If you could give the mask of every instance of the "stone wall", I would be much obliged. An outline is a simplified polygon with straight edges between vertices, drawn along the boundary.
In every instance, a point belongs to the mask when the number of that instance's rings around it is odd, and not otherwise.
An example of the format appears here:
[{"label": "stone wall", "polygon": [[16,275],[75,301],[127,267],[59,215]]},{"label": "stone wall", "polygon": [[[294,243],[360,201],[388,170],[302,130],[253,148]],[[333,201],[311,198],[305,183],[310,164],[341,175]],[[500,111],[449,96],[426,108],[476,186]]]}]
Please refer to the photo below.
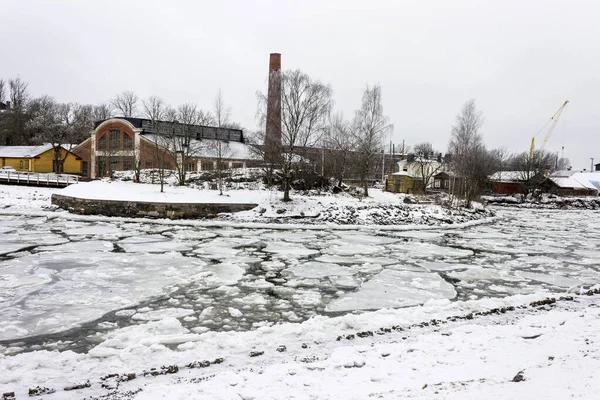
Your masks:
[{"label": "stone wall", "polygon": [[213,203],[164,203],[129,201],[101,200],[83,199],[56,194],[52,194],[51,203],[72,213],[88,215],[98,215],[122,217],[136,217],[177,219],[214,218],[220,213],[228,213],[249,210],[258,206],[257,204]]}]

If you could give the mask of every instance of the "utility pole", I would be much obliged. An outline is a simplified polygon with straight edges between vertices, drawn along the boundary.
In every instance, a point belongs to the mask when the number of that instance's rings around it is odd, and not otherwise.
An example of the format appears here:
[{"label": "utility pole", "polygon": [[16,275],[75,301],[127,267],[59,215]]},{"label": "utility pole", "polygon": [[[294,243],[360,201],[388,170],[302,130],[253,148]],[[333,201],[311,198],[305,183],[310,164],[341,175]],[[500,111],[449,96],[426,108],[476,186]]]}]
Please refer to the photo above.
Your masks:
[{"label": "utility pole", "polygon": [[381,180],[383,184],[385,177],[385,151],[386,150],[382,149],[382,178]]},{"label": "utility pole", "polygon": [[594,158],[592,157],[590,157],[591,163],[590,172],[593,172],[594,162]]}]

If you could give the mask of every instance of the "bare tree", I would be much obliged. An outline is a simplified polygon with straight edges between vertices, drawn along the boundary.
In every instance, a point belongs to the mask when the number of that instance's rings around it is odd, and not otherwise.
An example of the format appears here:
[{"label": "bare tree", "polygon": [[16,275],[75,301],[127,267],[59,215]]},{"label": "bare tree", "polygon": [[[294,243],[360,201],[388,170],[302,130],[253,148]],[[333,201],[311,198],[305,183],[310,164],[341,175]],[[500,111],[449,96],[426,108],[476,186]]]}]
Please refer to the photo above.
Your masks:
[{"label": "bare tree", "polygon": [[357,159],[360,178],[363,185],[364,196],[368,196],[368,180],[373,177],[375,165],[383,148],[383,138],[384,132],[388,126],[387,119],[383,114],[383,110],[381,88],[378,84],[372,87],[367,86],[363,94],[361,108],[356,112],[353,125],[353,132],[356,145]]},{"label": "bare tree", "polygon": [[106,103],[100,103],[100,104],[93,106],[93,120],[96,121],[101,121],[106,120],[112,118],[113,114],[113,108],[110,104]]},{"label": "bare tree", "polygon": [[475,101],[473,99],[466,102],[458,116],[457,114],[456,123],[452,128],[449,146],[449,152],[452,157],[451,167],[456,176],[459,180],[459,185],[453,185],[453,194],[463,197],[466,201],[466,206],[470,207],[471,202],[481,191],[487,184],[487,177],[490,173],[492,169],[492,164],[488,153],[485,147],[480,130],[483,123],[483,114],[476,107]]},{"label": "bare tree", "polygon": [[7,114],[8,131],[5,140],[7,145],[29,144],[31,139],[26,128],[26,125],[29,118],[27,114],[27,103],[29,99],[28,84],[18,77],[13,79],[9,79],[8,84],[9,91],[8,96],[11,106]]},{"label": "bare tree", "polygon": [[324,147],[328,149],[328,155],[327,160],[333,176],[336,180],[338,186],[341,186],[348,170],[348,165],[351,159],[355,145],[354,136],[352,130],[353,126],[345,119],[340,112],[331,116],[330,123],[330,128],[324,139]]},{"label": "bare tree", "polygon": [[[136,116],[139,99],[137,95],[130,91],[124,91],[124,92],[115,96],[110,102],[113,108],[123,117],[134,117]],[[145,104],[144,107],[145,110]]]},{"label": "bare tree", "polygon": [[[281,132],[282,138],[281,143],[271,143],[275,151],[279,155],[274,161],[281,167],[284,194],[283,201],[290,201],[290,191],[293,178],[297,168],[305,161],[308,149],[319,143],[328,128],[328,121],[332,103],[332,90],[330,86],[312,79],[306,74],[299,70],[293,70],[282,73],[281,80],[282,84],[281,105]],[[259,94],[259,100],[263,106],[262,122],[266,122],[267,97]]]},{"label": "bare tree", "polygon": [[522,193],[525,197],[531,193],[536,189],[543,179],[542,178],[557,170],[565,169],[568,164],[568,160],[564,159],[559,159],[558,155],[541,150],[536,150],[532,155],[528,151],[515,155],[511,161],[511,167],[518,172],[518,180],[523,183],[522,189]]},{"label": "bare tree", "polygon": [[91,117],[91,106],[83,106],[79,104],[69,103],[62,104],[58,103],[52,98],[47,96],[35,99],[30,102],[30,109],[33,117],[27,122],[27,127],[36,142],[41,143],[48,143],[52,145],[54,151],[53,160],[53,172],[58,173],[63,172],[64,163],[74,144],[79,142],[90,131]]},{"label": "bare tree", "polygon": [[4,103],[5,102],[6,94],[6,83],[5,79],[0,79],[0,102]]},{"label": "bare tree", "polygon": [[423,190],[427,190],[431,182],[434,175],[444,170],[444,167],[442,158],[438,156],[434,150],[432,144],[429,142],[423,142],[414,146],[413,150],[414,160],[411,162],[417,165],[418,175],[422,180],[423,184]]},{"label": "bare tree", "polygon": [[[219,194],[223,196],[223,175],[227,168],[225,167],[224,158],[229,157],[229,143],[226,143],[219,139],[217,134],[214,141],[209,146],[216,158],[216,169]],[[228,128],[231,112],[230,108],[225,105],[220,88],[215,99],[213,112],[214,118],[214,123],[218,130],[227,126]]]},{"label": "bare tree", "polygon": [[188,169],[189,160],[195,155],[199,154],[204,146],[202,142],[196,139],[197,125],[210,125],[213,116],[209,113],[198,109],[196,105],[189,103],[181,105],[177,108],[178,133],[174,135],[172,147],[176,154],[176,165],[178,176],[178,182],[180,186],[185,184],[186,173]]},{"label": "bare tree", "polygon": [[170,131],[173,127],[173,121],[165,122],[165,119],[176,114],[168,108],[162,99],[157,96],[152,96],[143,102],[144,114],[146,118],[150,120],[150,128],[154,134],[153,141],[153,164],[157,171],[160,184],[160,191],[164,192],[164,183],[167,176],[166,167],[169,164],[170,146],[172,136]]}]

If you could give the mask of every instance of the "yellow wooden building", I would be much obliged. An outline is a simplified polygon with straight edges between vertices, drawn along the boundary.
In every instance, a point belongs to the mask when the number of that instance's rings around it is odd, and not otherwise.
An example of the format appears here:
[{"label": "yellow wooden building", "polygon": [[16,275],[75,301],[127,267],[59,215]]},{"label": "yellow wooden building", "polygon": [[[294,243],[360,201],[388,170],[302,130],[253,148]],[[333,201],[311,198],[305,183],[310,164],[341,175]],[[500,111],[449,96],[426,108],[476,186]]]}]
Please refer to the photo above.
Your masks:
[{"label": "yellow wooden building", "polygon": [[72,153],[63,147],[60,148],[61,153],[59,159],[58,166],[56,165],[55,154],[55,150],[51,144],[36,146],[0,146],[0,166],[10,166],[21,172],[56,173],[81,174],[81,158]]},{"label": "yellow wooden building", "polygon": [[423,186],[422,179],[417,178],[405,171],[401,171],[403,172],[399,172],[387,175],[386,180],[385,190],[389,192],[398,193],[419,193],[423,191]]}]

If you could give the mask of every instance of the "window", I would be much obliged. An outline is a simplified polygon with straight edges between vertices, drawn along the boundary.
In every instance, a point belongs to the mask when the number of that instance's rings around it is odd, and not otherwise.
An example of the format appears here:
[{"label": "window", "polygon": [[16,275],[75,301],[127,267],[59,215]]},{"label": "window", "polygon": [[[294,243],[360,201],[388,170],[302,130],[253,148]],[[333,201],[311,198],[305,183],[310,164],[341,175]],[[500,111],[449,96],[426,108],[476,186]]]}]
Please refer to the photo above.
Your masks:
[{"label": "window", "polygon": [[101,150],[106,150],[107,148],[107,135],[105,134],[101,136],[98,143],[98,149]]},{"label": "window", "polygon": [[115,157],[111,157],[110,162],[110,167],[111,171],[116,171],[120,170],[119,165],[119,159]]},{"label": "window", "polygon": [[437,179],[435,180],[434,181],[434,187],[436,188],[440,188],[441,184],[441,180]]},{"label": "window", "polygon": [[23,161],[21,159],[19,169],[23,169],[23,165],[24,165]]},{"label": "window", "polygon": [[212,171],[214,168],[214,166],[212,161],[207,161],[209,162],[202,162],[201,166],[202,171]]},{"label": "window", "polygon": [[195,162],[190,162],[186,164],[186,171],[190,172],[194,172],[196,169],[196,167]]},{"label": "window", "polygon": [[134,169],[133,166],[133,161],[131,157],[124,157],[123,160],[122,166],[124,171],[129,171]]},{"label": "window", "polygon": [[87,161],[82,161],[81,166],[82,169],[81,172],[83,176],[87,176],[88,174],[89,166]]},{"label": "window", "polygon": [[133,149],[133,142],[132,137],[125,133],[123,135],[123,148],[126,149]]},{"label": "window", "polygon": [[233,162],[232,164],[232,168],[236,169],[240,169],[244,168],[244,164],[241,162]]},{"label": "window", "polygon": [[110,136],[110,148],[112,149],[116,149],[120,148],[120,131],[118,130],[112,130],[109,132]]},{"label": "window", "polygon": [[29,169],[29,160],[25,160],[25,167],[28,171]]}]

